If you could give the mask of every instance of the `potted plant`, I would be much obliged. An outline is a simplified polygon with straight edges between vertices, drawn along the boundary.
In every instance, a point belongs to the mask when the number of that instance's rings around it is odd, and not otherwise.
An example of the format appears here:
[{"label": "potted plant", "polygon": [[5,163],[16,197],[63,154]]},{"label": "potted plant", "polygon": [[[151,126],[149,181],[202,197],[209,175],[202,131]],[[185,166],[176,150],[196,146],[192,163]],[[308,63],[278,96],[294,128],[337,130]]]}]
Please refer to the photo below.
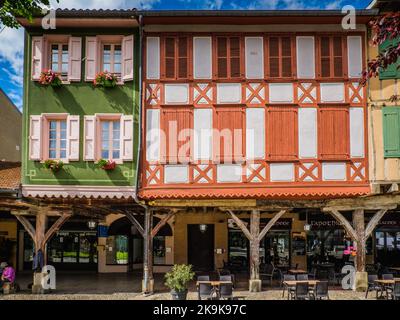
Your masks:
[{"label": "potted plant", "polygon": [[115,169],[116,168],[116,164],[115,161],[110,160],[100,159],[96,164],[97,167],[104,170],[109,171],[111,171]]},{"label": "potted plant", "polygon": [[39,83],[44,86],[51,86],[55,88],[60,88],[62,85],[62,81],[59,74],[58,74],[51,70],[43,70],[41,73],[40,80],[39,78]]},{"label": "potted plant", "polygon": [[172,300],[187,300],[187,291],[188,293],[187,287],[189,282],[194,278],[195,274],[192,269],[192,265],[174,265],[171,271],[166,274],[165,277],[166,282],[165,283],[166,286],[171,289]]},{"label": "potted plant", "polygon": [[50,170],[54,172],[58,172],[59,171],[63,168],[64,164],[61,160],[46,160],[44,164],[45,168]]},{"label": "potted plant", "polygon": [[116,76],[111,73],[107,71],[104,71],[97,74],[94,81],[93,80],[93,84],[95,87],[114,88],[117,84],[118,80]]}]

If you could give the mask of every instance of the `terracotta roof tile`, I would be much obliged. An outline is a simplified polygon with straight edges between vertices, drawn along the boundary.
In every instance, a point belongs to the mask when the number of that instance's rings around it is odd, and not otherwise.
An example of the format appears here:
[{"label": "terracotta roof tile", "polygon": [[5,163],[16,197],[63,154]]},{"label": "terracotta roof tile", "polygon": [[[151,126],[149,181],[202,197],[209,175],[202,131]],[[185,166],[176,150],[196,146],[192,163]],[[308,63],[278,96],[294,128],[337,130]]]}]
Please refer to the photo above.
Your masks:
[{"label": "terracotta roof tile", "polygon": [[10,190],[14,190],[18,189],[21,183],[21,163],[0,162],[0,189]]}]

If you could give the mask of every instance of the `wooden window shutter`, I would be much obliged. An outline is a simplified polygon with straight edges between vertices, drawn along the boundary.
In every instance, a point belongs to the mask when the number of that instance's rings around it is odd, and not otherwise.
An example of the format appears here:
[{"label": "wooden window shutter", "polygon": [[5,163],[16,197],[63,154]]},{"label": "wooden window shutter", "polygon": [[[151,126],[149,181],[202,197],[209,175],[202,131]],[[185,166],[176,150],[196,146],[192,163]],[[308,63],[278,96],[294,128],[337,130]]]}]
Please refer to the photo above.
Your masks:
[{"label": "wooden window shutter", "polygon": [[82,54],[82,38],[80,37],[70,37],[69,40],[69,65],[68,80],[71,81],[80,81],[81,79]]},{"label": "wooden window shutter", "polygon": [[385,107],[382,109],[383,115],[384,151],[384,157],[400,157],[400,107]]},{"label": "wooden window shutter", "polygon": [[[380,70],[379,75],[379,76],[381,80],[392,79],[400,79],[400,69],[398,68],[400,65],[400,58],[399,58],[396,63],[394,63],[390,65],[385,69],[384,70]],[[379,52],[382,53],[392,46],[394,46],[399,45],[400,41],[400,37],[399,39],[390,40],[390,39],[386,40],[383,44],[379,46]]]},{"label": "wooden window shutter", "polygon": [[121,118],[121,143],[122,159],[126,161],[132,161],[133,159],[133,143],[134,123],[133,116],[131,115],[123,115]]},{"label": "wooden window shutter", "polygon": [[244,145],[243,141],[244,135],[243,131],[245,118],[245,112],[243,108],[237,107],[233,108],[227,107],[219,107],[216,111],[217,132],[214,133],[220,135],[214,138],[215,143],[214,148],[214,153],[217,161],[225,162],[229,163],[237,161],[241,161],[244,157]]},{"label": "wooden window shutter", "polygon": [[217,74],[218,78],[227,78],[228,76],[228,38],[224,37],[218,37],[217,40]]},{"label": "wooden window shutter", "polygon": [[98,41],[97,37],[86,37],[86,81],[92,81],[95,79],[98,68]]},{"label": "wooden window shutter", "polygon": [[96,116],[84,116],[84,160],[87,161],[94,161],[96,156],[96,125],[97,119],[96,121]]},{"label": "wooden window shutter", "polygon": [[175,74],[176,68],[175,64],[176,60],[176,53],[175,38],[173,37],[166,37],[165,40],[165,78],[170,79],[175,79],[176,77],[176,72]]},{"label": "wooden window shutter", "polygon": [[123,60],[122,73],[122,77],[124,81],[129,81],[133,80],[134,76],[134,37],[135,36],[131,35],[130,36],[126,36],[123,38],[122,47],[122,56]]},{"label": "wooden window shutter", "polygon": [[167,109],[162,111],[162,124],[165,134],[166,143],[165,148],[166,155],[164,161],[168,163],[187,163],[190,161],[191,149],[191,138],[189,134],[191,128],[193,128],[192,123],[192,111],[188,108],[176,108],[172,109]]},{"label": "wooden window shutter", "polygon": [[241,44],[240,46],[241,39],[238,37],[234,37],[230,38],[230,77],[233,78],[237,78],[241,77]]},{"label": "wooden window shutter", "polygon": [[188,73],[189,69],[188,65],[189,59],[189,52],[188,37],[179,37],[178,40],[178,78],[179,78],[183,79],[188,78]]},{"label": "wooden window shutter", "polygon": [[45,54],[44,37],[32,37],[32,67],[31,65],[32,71],[32,80],[39,80],[43,69],[45,58]]},{"label": "wooden window shutter", "polygon": [[298,120],[297,111],[295,108],[285,107],[273,107],[268,110],[267,121],[267,153],[270,160],[278,161],[285,160],[294,160],[298,158],[298,140],[297,135],[298,129]]},{"label": "wooden window shutter", "polygon": [[349,110],[345,107],[328,107],[319,109],[319,124],[318,128],[319,148],[320,158],[327,160],[347,159],[349,156],[350,143],[349,134]]},{"label": "wooden window shutter", "polygon": [[80,138],[80,117],[77,115],[70,115],[67,119],[67,139],[68,137],[67,144],[67,156],[68,160],[73,161],[79,161]]},{"label": "wooden window shutter", "polygon": [[282,44],[281,48],[282,54],[281,52],[282,59],[282,63],[281,61],[282,67],[282,71],[281,76],[284,77],[291,77],[292,75],[292,41],[290,37],[282,37],[281,40],[281,44]]},{"label": "wooden window shutter", "polygon": [[280,73],[279,62],[279,38],[277,37],[270,37],[269,40],[269,66],[270,70],[269,75],[271,77],[279,77]]},{"label": "wooden window shutter", "polygon": [[333,76],[336,77],[343,77],[343,52],[342,37],[334,37],[333,40]]},{"label": "wooden window shutter", "polygon": [[320,57],[321,61],[320,68],[321,77],[330,77],[330,38],[328,37],[321,37],[320,40]]},{"label": "wooden window shutter", "polygon": [[43,121],[42,116],[38,115],[35,115],[30,117],[29,140],[29,159],[32,160],[42,160],[42,133]]}]

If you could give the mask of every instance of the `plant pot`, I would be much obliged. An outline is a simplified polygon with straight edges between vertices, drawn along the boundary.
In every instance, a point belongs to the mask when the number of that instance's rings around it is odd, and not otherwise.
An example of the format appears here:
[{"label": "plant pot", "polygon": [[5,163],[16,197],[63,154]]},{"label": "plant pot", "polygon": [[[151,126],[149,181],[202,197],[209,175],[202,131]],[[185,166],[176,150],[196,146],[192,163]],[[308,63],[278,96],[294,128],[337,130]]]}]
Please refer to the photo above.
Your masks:
[{"label": "plant pot", "polygon": [[62,83],[51,83],[50,86],[54,88],[61,88],[62,87]]},{"label": "plant pot", "polygon": [[183,291],[179,291],[171,290],[172,301],[173,300],[187,300],[187,298],[188,290]]},{"label": "plant pot", "polygon": [[103,85],[104,85],[105,88],[114,88],[116,85],[114,81],[106,80],[105,80]]}]

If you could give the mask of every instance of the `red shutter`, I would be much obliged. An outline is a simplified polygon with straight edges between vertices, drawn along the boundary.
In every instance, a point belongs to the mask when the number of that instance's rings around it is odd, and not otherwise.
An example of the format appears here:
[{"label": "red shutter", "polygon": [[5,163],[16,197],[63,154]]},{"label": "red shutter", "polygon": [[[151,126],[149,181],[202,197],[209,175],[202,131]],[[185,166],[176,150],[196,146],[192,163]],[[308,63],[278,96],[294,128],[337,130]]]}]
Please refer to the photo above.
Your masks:
[{"label": "red shutter", "polygon": [[344,107],[322,107],[319,112],[319,124],[318,129],[319,135],[319,151],[321,159],[331,160],[348,158],[349,154],[349,111]]},{"label": "red shutter", "polygon": [[298,127],[297,112],[295,108],[285,107],[272,107],[268,109],[267,124],[267,152],[270,160],[280,161],[285,160],[293,160],[297,159],[298,150],[297,127]]},{"label": "red shutter", "polygon": [[227,78],[228,76],[228,38],[224,37],[218,37],[217,40],[217,72],[218,78]]},{"label": "red shutter", "polygon": [[178,78],[188,78],[188,56],[189,58],[188,49],[188,38],[186,37],[179,37],[178,40]]},{"label": "red shutter", "polygon": [[281,76],[284,77],[291,77],[292,75],[292,53],[291,38],[289,37],[284,37],[282,38],[281,39],[282,51],[281,56],[282,54],[282,72]]},{"label": "red shutter", "polygon": [[175,74],[176,67],[175,69],[176,55],[175,42],[175,38],[171,37],[166,37],[165,40],[165,77],[168,79],[175,79],[176,75]]},{"label": "red shutter", "polygon": [[329,37],[322,37],[320,40],[320,45],[321,65],[321,77],[330,77],[330,41]]},{"label": "red shutter", "polygon": [[232,108],[228,107],[220,107],[216,110],[217,134],[220,136],[214,138],[216,150],[214,152],[216,156],[216,160],[223,162],[229,162],[240,161],[244,156],[243,130],[244,126],[244,112],[243,108],[236,107]]},{"label": "red shutter", "polygon": [[334,64],[333,71],[334,77],[343,77],[343,59],[342,42],[342,38],[340,37],[334,37],[333,40],[333,66]]},{"label": "red shutter", "polygon": [[166,143],[165,148],[166,156],[165,160],[169,163],[186,163],[190,161],[190,145],[191,141],[189,131],[192,127],[192,114],[190,108],[175,108],[173,109],[167,109],[162,111],[162,128],[165,133],[165,139]]},{"label": "red shutter", "polygon": [[269,39],[269,55],[270,77],[279,77],[280,74],[279,69],[279,38],[277,37],[272,37],[270,38]]},{"label": "red shutter", "polygon": [[240,56],[241,52],[240,47],[240,38],[238,37],[234,37],[230,38],[230,77],[233,78],[237,78],[241,77],[241,70],[240,66],[241,62]]}]

